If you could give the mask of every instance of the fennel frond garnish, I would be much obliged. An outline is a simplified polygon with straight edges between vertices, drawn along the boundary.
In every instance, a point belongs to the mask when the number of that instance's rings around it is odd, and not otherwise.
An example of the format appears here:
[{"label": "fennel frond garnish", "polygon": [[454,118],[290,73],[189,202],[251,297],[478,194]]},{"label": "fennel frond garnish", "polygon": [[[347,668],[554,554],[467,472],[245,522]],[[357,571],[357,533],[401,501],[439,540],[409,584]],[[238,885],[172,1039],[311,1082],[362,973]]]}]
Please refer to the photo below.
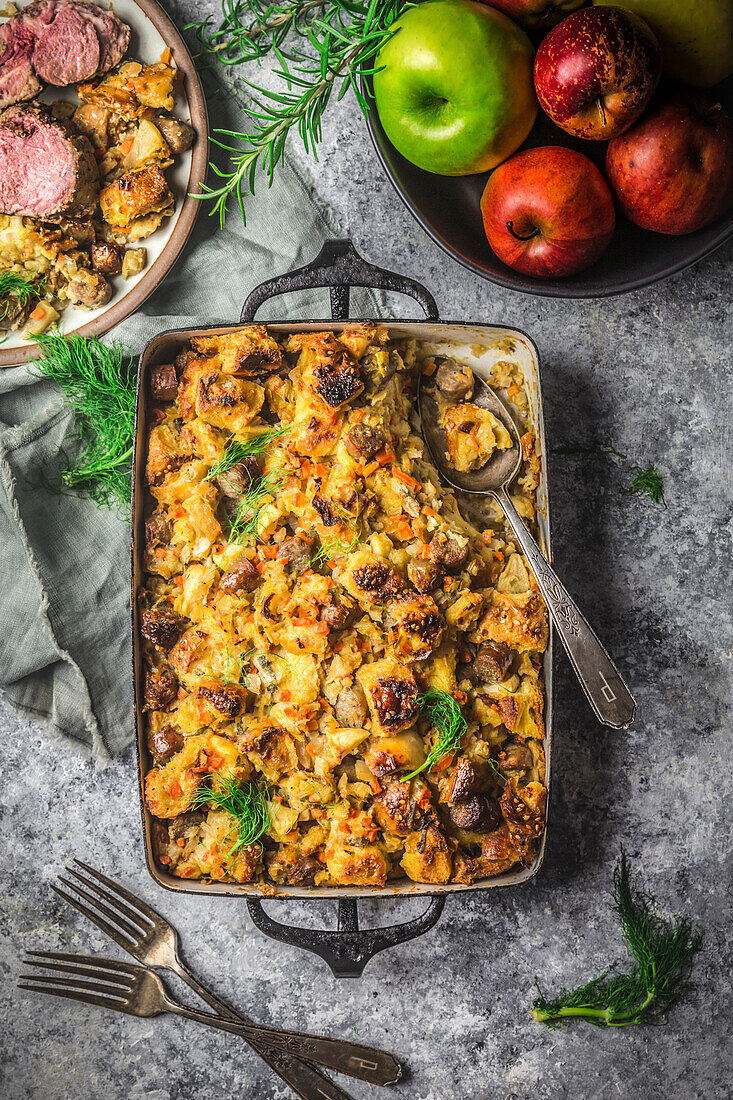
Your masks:
[{"label": "fennel frond garnish", "polygon": [[590,457],[597,457],[611,456],[624,459],[628,456],[618,451],[609,443],[604,443],[597,441],[592,441],[585,443],[570,441],[559,445],[551,449],[551,453],[557,455],[580,455]]},{"label": "fennel frond garnish", "polygon": [[232,440],[228,443],[225,455],[219,462],[212,466],[206,475],[205,480],[210,480],[223,475],[241,462],[247,457],[254,455],[264,454],[269,446],[274,440],[290,431],[290,425],[277,428],[268,428],[244,441],[236,441]]},{"label": "fennel frond garnish", "polygon": [[635,962],[628,973],[612,977],[607,972],[583,986],[570,991],[563,990],[551,1000],[541,994],[534,1000],[531,1014],[534,1020],[555,1027],[574,1019],[583,1019],[597,1026],[617,1027],[658,1022],[691,987],[688,977],[690,963],[701,947],[702,935],[687,917],[663,918],[657,913],[653,899],[631,885],[627,857],[622,850],[614,875],[613,909],[620,921],[624,940]]},{"label": "fennel frond garnish", "polygon": [[196,809],[210,806],[227,812],[236,820],[232,832],[236,832],[237,839],[233,847],[227,854],[227,860],[231,858],[239,848],[253,844],[264,834],[270,824],[269,791],[266,785],[261,787],[252,783],[244,785],[232,777],[218,776],[215,787],[202,786],[197,791],[192,804]]},{"label": "fennel frond garnish", "polygon": [[263,511],[272,503],[283,480],[282,475],[270,473],[260,476],[238,500],[235,513],[231,522],[230,535],[230,541],[240,543],[247,538],[259,535],[259,526]]},{"label": "fennel frond garnish", "polygon": [[437,689],[429,689],[418,697],[418,702],[424,715],[429,718],[438,734],[437,740],[422,765],[402,779],[409,780],[426,768],[431,768],[447,753],[454,751],[459,747],[467,729],[467,722],[458,702],[450,693]]},{"label": "fennel frond garnish", "polygon": [[656,503],[660,503],[666,508],[662,475],[658,469],[650,462],[644,470],[638,466],[633,467],[634,476],[630,484],[621,490],[628,495],[647,495]]},{"label": "fennel frond garnish", "polygon": [[314,6],[307,1],[266,4],[259,0],[223,0],[222,20],[215,30],[208,21],[197,25],[204,50],[230,66],[261,59],[271,50],[278,61],[274,74],[280,86],[274,91],[241,77],[242,86],[254,93],[244,110],[252,124],[247,133],[217,128],[211,141],[229,156],[224,169],[212,162],[210,166],[218,181],[204,186],[195,197],[212,201],[211,214],[216,214],[223,227],[231,198],[235,199],[245,223],[245,191],[253,192],[258,171],[264,172],[270,185],[276,168],[283,158],[289,132],[296,131],[307,153],[316,156],[323,116],[334,92],[338,101],[351,89],[365,115],[370,107],[359,85],[360,77],[374,74],[376,54],[392,33],[392,25],[406,6],[406,0],[332,0]]},{"label": "fennel frond garnish", "polygon": [[131,490],[131,464],[135,398],[135,374],[128,350],[118,341],[104,345],[96,337],[64,336],[57,333],[47,333],[33,337],[43,354],[31,367],[31,376],[52,380],[59,385],[73,413],[78,445],[73,455],[62,454],[61,468],[47,484],[54,491],[71,491],[89,496],[99,504],[124,514],[129,510]]},{"label": "fennel frond garnish", "polygon": [[0,274],[0,321],[5,320],[10,314],[11,298],[15,298],[21,307],[27,305],[31,299],[40,297],[45,286],[45,278],[29,274],[29,278],[25,278],[15,271],[5,271]]}]

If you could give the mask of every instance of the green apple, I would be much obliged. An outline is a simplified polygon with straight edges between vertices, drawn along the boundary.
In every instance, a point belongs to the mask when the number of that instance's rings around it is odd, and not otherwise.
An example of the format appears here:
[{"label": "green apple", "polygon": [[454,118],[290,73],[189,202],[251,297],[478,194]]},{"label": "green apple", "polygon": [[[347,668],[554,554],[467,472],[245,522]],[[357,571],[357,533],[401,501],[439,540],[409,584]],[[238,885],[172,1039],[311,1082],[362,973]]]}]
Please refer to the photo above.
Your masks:
[{"label": "green apple", "polygon": [[[620,0],[620,5],[642,17],[649,25],[659,40],[663,54],[664,70],[672,77],[695,87],[710,87],[733,73],[733,0]],[[593,0],[594,4],[602,6],[616,6],[616,0]]]},{"label": "green apple", "polygon": [[429,0],[409,9],[395,24],[395,32],[382,49],[375,62],[374,91],[378,115],[388,138],[401,154],[418,167],[437,174],[459,176],[489,170],[511,155],[526,138],[536,118],[537,106],[532,80],[533,49],[525,33],[503,14],[472,0]]}]

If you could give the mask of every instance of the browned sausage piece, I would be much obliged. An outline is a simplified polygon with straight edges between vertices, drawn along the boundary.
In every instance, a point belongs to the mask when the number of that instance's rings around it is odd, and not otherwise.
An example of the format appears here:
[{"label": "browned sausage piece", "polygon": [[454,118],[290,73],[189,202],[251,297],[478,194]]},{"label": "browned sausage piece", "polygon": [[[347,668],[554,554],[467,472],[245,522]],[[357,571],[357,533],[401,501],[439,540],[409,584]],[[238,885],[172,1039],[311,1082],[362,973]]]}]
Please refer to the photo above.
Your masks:
[{"label": "browned sausage piece", "polygon": [[303,540],[295,536],[286,539],[282,542],[278,550],[277,559],[286,562],[295,571],[301,570],[307,568],[310,563],[311,557],[311,553],[309,548]]},{"label": "browned sausage piece", "polygon": [[343,688],[339,693],[334,710],[335,718],[343,726],[357,728],[362,727],[367,717],[367,707],[365,695],[360,685],[356,684],[352,687]]},{"label": "browned sausage piece", "polygon": [[516,742],[505,742],[498,754],[498,763],[502,772],[509,773],[528,769],[532,767],[533,761],[531,750],[527,744]]},{"label": "browned sausage piece", "polygon": [[151,119],[160,132],[173,153],[178,153],[188,150],[192,145],[196,136],[196,132],[191,126],[179,119],[165,115],[156,115]]},{"label": "browned sausage piece", "polygon": [[169,822],[168,829],[170,840],[176,840],[183,837],[186,832],[191,828],[201,823],[206,818],[206,812],[202,810],[191,810],[179,815],[174,819]]},{"label": "browned sausage piece", "polygon": [[140,631],[144,638],[160,649],[167,651],[175,645],[185,630],[185,621],[175,612],[170,604],[163,603],[156,608],[144,611],[142,615]]},{"label": "browned sausage piece", "polygon": [[150,392],[153,399],[157,401],[172,401],[177,398],[178,388],[178,380],[174,364],[165,364],[153,367],[150,374]]},{"label": "browned sausage piece", "polygon": [[229,498],[235,499],[245,494],[251,487],[254,481],[259,477],[260,471],[256,455],[247,455],[238,463],[216,477],[216,482],[221,492]]},{"label": "browned sausage piece", "polygon": [[104,242],[95,242],[91,247],[91,258],[94,269],[104,275],[111,276],[119,274],[122,270],[122,251],[120,247],[112,243]]},{"label": "browned sausage piece", "polygon": [[313,884],[316,875],[319,871],[323,870],[323,866],[317,858],[310,856],[308,857],[301,857],[293,862],[284,864],[286,882],[290,884],[299,885]]},{"label": "browned sausage piece", "polygon": [[168,544],[171,537],[171,527],[163,513],[155,512],[145,520],[145,533],[146,545],[150,548]]},{"label": "browned sausage piece", "polygon": [[459,571],[467,560],[469,551],[467,545],[463,545],[454,537],[439,531],[433,538],[429,546],[430,560],[441,565],[448,571]]},{"label": "browned sausage piece", "polygon": [[148,730],[147,747],[157,763],[165,762],[183,747],[184,739],[179,729],[173,725],[168,725],[157,731]]},{"label": "browned sausage piece", "polygon": [[513,653],[510,647],[504,642],[489,641],[481,647],[473,663],[473,671],[480,682],[499,681],[504,679],[512,663]]},{"label": "browned sausage piece", "polygon": [[66,290],[68,299],[72,304],[84,306],[90,308],[95,308],[106,304],[110,299],[112,292],[111,286],[101,274],[79,267],[68,283]]},{"label": "browned sausage piece", "polygon": [[159,669],[146,672],[144,693],[146,705],[152,710],[162,710],[174,699],[178,690],[179,682],[177,677],[171,669]]},{"label": "browned sausage piece", "polygon": [[417,591],[422,594],[429,594],[437,585],[440,578],[440,572],[435,562],[431,561],[422,561],[417,559],[409,562],[407,568],[408,578],[410,582]]},{"label": "browned sausage piece", "polygon": [[346,438],[346,447],[350,454],[357,459],[366,458],[372,458],[384,446],[385,438],[383,431],[378,427],[373,427],[363,424],[356,424],[351,427]]},{"label": "browned sausage piece", "polygon": [[487,831],[497,825],[500,817],[498,809],[495,804],[491,805],[485,796],[479,795],[472,795],[448,806],[448,812],[452,822],[458,829],[476,831]]},{"label": "browned sausage piece", "polygon": [[453,402],[459,402],[466,398],[473,390],[473,374],[469,367],[459,364],[455,360],[444,357],[436,357],[435,361],[438,366],[436,376],[436,383],[445,398]]},{"label": "browned sausage piece", "polygon": [[223,575],[219,583],[220,589],[226,592],[233,593],[240,591],[252,591],[259,583],[261,579],[257,570],[250,560],[243,557],[231,570]]}]

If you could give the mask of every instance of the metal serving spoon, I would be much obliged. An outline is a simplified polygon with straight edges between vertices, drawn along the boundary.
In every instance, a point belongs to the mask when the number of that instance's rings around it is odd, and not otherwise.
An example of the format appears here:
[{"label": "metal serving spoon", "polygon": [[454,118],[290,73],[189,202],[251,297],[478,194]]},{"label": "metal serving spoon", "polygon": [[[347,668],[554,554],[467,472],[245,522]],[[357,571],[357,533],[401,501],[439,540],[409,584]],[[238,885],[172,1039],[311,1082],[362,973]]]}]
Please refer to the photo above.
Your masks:
[{"label": "metal serving spoon", "polygon": [[440,424],[434,384],[420,374],[418,399],[423,435],[436,468],[449,485],[466,493],[492,496],[500,507],[527,561],[585,695],[600,722],[613,728],[626,729],[632,724],[636,709],[636,702],[597,636],[543,555],[506,491],[520,468],[522,450],[516,424],[503,402],[486,383],[475,374],[472,403],[493,413],[505,426],[511,437],[512,448],[496,451],[484,466],[470,472],[459,472],[448,464],[445,433]]}]

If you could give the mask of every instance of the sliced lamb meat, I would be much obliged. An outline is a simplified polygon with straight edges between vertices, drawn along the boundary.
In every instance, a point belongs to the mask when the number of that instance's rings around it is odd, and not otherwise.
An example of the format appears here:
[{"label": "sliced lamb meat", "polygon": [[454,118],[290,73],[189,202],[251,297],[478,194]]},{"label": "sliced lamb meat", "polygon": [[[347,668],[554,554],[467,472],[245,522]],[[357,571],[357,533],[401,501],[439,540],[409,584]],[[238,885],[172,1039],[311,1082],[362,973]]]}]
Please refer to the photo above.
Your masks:
[{"label": "sliced lamb meat", "polygon": [[120,62],[129,44],[130,29],[111,13],[92,3],[83,3],[76,0],[37,0],[3,25],[0,35],[0,108],[34,97],[42,87],[40,81],[59,87],[103,75]]},{"label": "sliced lamb meat", "polygon": [[41,85],[34,72],[31,60],[35,44],[35,30],[18,18],[13,18],[0,27],[0,110],[12,104],[31,99],[41,90]]},{"label": "sliced lamb meat", "polygon": [[90,213],[95,207],[99,190],[99,174],[93,149],[87,138],[75,132],[69,124],[54,117],[45,106],[35,104],[26,106],[18,105],[7,110],[0,118],[0,213],[53,219],[61,215],[82,215]]},{"label": "sliced lamb meat", "polygon": [[[47,84],[62,87],[87,79],[96,74],[100,67],[100,43],[94,23],[85,17],[71,4],[40,4],[45,13],[53,6],[53,20],[46,22],[36,18],[37,37],[32,59],[33,67],[39,79]],[[33,17],[25,15],[26,23]]]}]

